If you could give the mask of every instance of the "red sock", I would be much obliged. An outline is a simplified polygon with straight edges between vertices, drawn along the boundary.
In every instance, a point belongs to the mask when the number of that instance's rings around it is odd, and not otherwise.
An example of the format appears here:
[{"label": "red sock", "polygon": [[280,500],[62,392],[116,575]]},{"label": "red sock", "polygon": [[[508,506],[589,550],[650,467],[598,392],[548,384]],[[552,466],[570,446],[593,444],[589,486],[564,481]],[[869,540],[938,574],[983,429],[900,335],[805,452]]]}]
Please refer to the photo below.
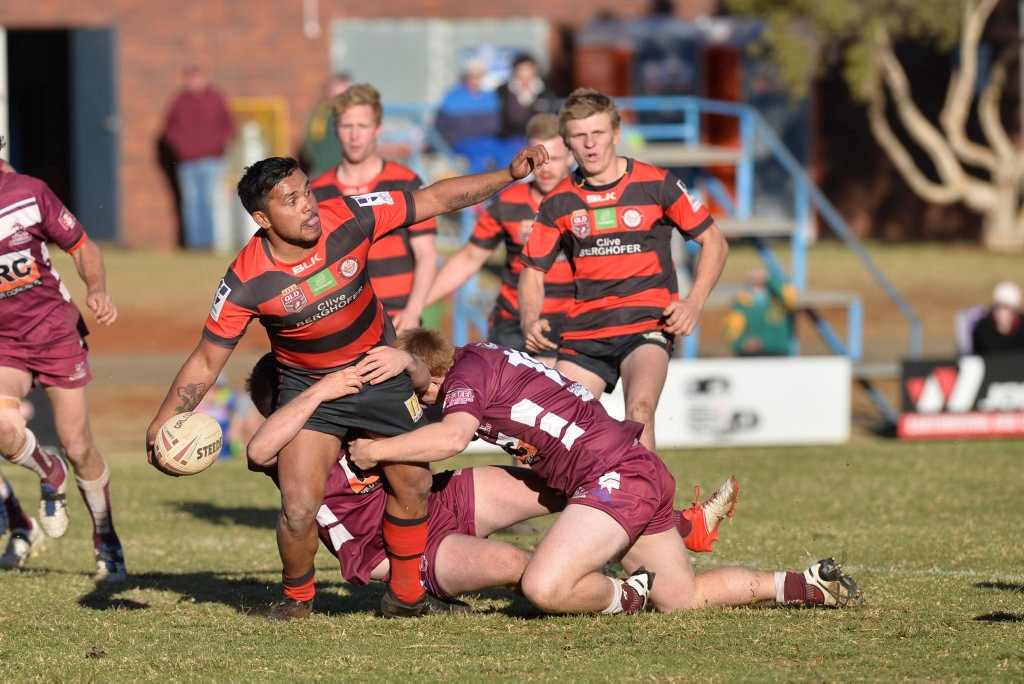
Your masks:
[{"label": "red sock", "polygon": [[311,601],[315,595],[315,568],[311,568],[309,572],[299,577],[293,578],[283,573],[283,587],[284,595],[288,598],[304,602]]},{"label": "red sock", "polygon": [[413,603],[423,595],[424,591],[420,578],[420,562],[425,548],[427,536],[427,517],[411,520],[397,518],[389,514],[384,514],[383,533],[386,551],[390,564],[390,588],[397,598],[406,603]]},{"label": "red sock", "polygon": [[802,573],[798,572],[786,572],[784,587],[784,600],[788,603],[792,602],[824,604],[824,596],[820,589],[809,584]]}]

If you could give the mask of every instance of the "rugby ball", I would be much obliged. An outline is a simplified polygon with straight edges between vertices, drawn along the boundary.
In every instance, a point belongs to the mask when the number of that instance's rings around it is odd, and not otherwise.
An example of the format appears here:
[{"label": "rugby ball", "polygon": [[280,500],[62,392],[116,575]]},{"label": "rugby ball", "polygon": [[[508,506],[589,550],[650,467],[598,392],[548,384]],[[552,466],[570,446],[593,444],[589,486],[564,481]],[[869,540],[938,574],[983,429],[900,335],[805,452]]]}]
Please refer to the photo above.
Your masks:
[{"label": "rugby ball", "polygon": [[163,470],[174,475],[191,475],[203,471],[216,461],[221,451],[223,437],[222,430],[217,420],[207,414],[199,412],[187,412],[173,415],[161,427],[156,437],[154,448],[154,456]]}]

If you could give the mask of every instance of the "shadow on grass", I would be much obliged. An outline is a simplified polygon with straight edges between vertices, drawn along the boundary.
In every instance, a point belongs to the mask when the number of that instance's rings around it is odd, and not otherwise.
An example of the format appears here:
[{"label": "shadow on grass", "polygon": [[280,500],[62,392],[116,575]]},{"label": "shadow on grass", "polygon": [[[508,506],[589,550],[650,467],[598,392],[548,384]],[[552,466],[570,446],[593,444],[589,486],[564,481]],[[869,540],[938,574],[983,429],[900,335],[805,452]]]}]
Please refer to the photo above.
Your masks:
[{"label": "shadow on grass", "polygon": [[251,507],[224,507],[205,501],[186,501],[169,504],[169,507],[191,515],[197,519],[221,525],[230,524],[244,525],[249,527],[263,529],[273,529],[277,523],[279,509],[273,508]]},{"label": "shadow on grass", "polygon": [[973,619],[976,621],[996,623],[1007,622],[1024,622],[1024,615],[1013,614],[1000,611],[994,611],[989,613],[977,616]]},{"label": "shadow on grass", "polygon": [[[172,592],[178,594],[182,603],[217,603],[230,607],[242,614],[259,618],[264,617],[271,606],[282,598],[280,585],[260,578],[213,572],[175,573],[133,573],[127,582],[118,584],[97,584],[95,588],[77,601],[81,607],[96,610],[147,610],[150,606],[146,601],[126,596],[140,590]],[[314,609],[316,613],[327,616],[364,612],[377,613],[385,589],[382,583],[374,583],[365,587],[355,587],[343,581],[318,580]],[[474,593],[468,597],[476,613],[487,614],[501,613],[510,617],[531,618],[543,615],[525,599],[500,588]]]},{"label": "shadow on grass", "polygon": [[1024,584],[992,581],[978,582],[975,586],[984,589],[992,589],[1015,592],[1016,593],[1024,593]]}]

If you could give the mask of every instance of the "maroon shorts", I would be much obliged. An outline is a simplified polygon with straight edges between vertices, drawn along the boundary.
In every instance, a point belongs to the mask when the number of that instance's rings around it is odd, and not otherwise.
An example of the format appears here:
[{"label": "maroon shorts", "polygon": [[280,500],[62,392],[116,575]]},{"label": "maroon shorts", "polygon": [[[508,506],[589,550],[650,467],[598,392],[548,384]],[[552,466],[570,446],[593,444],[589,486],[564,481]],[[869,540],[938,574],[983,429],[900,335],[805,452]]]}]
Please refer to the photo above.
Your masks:
[{"label": "maroon shorts", "polygon": [[673,513],[676,483],[674,478],[657,455],[638,443],[626,451],[621,462],[615,466],[614,470],[578,487],[568,500],[567,504],[577,504],[589,506],[605,512],[619,523],[628,534],[631,542],[643,535],[652,535],[671,529],[673,525]]},{"label": "maroon shorts", "polygon": [[5,345],[0,351],[0,367],[20,369],[31,374],[34,380],[43,386],[53,386],[65,389],[77,389],[85,386],[92,378],[88,363],[88,347],[83,337],[60,342],[44,347],[22,347]]},{"label": "maroon shorts", "polygon": [[[323,543],[338,559],[343,577],[352,584],[362,586],[369,583],[372,571],[386,558],[383,540],[382,526],[386,497],[383,487],[378,485],[363,490],[362,494],[354,494],[342,469],[334,468],[329,478],[324,502],[316,516],[319,535]],[[421,580],[430,592],[440,596],[434,572],[436,554],[441,541],[450,534],[475,534],[474,482],[471,470],[457,470],[435,474],[429,500],[428,538],[421,566]]]}]

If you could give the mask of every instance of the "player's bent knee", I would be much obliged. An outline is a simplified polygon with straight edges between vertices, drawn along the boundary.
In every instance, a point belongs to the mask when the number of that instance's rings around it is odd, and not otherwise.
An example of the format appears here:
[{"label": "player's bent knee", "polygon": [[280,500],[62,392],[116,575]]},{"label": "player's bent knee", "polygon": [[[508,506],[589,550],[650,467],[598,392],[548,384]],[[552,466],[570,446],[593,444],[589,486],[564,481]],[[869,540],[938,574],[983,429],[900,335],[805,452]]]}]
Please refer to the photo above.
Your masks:
[{"label": "player's bent knee", "polygon": [[19,408],[21,402],[14,397],[0,396],[0,455],[8,459],[14,458],[23,444],[26,436],[26,422]]},{"label": "player's bent knee", "polygon": [[527,571],[521,579],[520,588],[524,596],[536,607],[546,612],[564,612],[569,589],[554,581],[549,577],[540,573]]}]

